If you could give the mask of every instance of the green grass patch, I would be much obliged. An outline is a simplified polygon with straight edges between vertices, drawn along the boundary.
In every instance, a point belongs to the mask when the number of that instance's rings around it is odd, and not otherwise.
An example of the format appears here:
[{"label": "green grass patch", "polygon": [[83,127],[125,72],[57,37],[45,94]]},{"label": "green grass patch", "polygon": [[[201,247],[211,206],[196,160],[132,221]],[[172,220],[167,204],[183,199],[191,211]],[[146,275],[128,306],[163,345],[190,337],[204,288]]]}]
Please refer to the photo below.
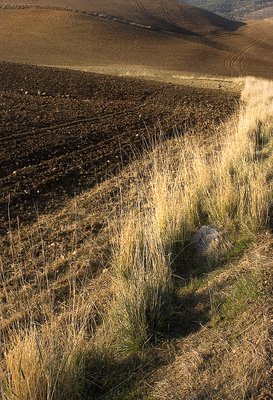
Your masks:
[{"label": "green grass patch", "polygon": [[215,315],[213,317],[214,322],[223,321],[221,320],[230,321],[235,320],[238,315],[245,311],[248,306],[252,303],[258,300],[262,295],[262,291],[260,288],[259,280],[259,276],[255,275],[241,277],[227,293],[225,299],[223,300],[214,307],[214,310],[217,310]]},{"label": "green grass patch", "polygon": [[227,251],[224,258],[225,262],[230,262],[238,260],[250,246],[253,241],[253,237],[250,235],[243,235],[239,237],[237,236],[234,233],[230,235],[230,241],[232,244],[228,250]]},{"label": "green grass patch", "polygon": [[140,382],[134,383],[133,382],[126,385],[125,384],[110,394],[110,393],[103,398],[103,400],[150,400],[147,394],[145,392],[147,391],[141,386]]}]

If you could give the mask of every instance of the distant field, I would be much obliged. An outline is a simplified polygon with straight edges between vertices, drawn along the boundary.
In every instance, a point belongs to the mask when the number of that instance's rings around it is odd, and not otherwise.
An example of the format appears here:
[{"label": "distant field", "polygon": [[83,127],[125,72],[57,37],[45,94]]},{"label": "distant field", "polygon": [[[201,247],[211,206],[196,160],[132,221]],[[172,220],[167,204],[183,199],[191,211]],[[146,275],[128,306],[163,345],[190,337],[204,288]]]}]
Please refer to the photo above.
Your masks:
[{"label": "distant field", "polygon": [[185,4],[181,4],[175,0],[142,0],[138,1],[130,0],[116,0],[112,1],[106,0],[94,0],[90,1],[86,0],[28,0],[1,0],[0,5],[17,7],[19,6],[48,8],[48,7],[86,12],[104,19],[114,19],[120,22],[127,23],[159,31],[164,31],[176,33],[189,33],[201,35],[216,32],[235,30],[240,26],[240,22],[230,21],[209,12],[195,8]]},{"label": "distant field", "polygon": [[144,29],[115,21],[59,10],[36,10],[32,9],[18,10],[1,10],[0,12],[0,60],[4,61],[53,66],[63,66],[100,72],[100,68],[113,67],[120,68],[122,74],[126,73],[126,67],[135,67],[144,72],[148,69],[154,69],[158,71],[170,71],[174,74],[180,73],[184,74],[228,76],[255,75],[255,76],[272,77],[273,73],[273,31],[271,21],[251,23],[234,32],[229,32],[219,35],[208,35],[200,36],[171,34]]}]

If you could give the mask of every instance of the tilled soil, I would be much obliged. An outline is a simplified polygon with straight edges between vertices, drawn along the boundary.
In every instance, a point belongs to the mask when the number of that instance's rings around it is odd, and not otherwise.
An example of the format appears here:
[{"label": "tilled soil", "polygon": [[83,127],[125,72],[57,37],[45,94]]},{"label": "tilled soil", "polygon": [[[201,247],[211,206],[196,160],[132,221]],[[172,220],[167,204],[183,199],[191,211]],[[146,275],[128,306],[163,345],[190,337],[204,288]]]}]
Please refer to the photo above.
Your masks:
[{"label": "tilled soil", "polygon": [[[25,9],[2,9],[0,0],[0,61],[59,67],[110,74],[127,76],[131,73],[135,76],[145,76],[154,78],[162,73],[166,82],[173,82],[174,77],[182,78],[186,76],[213,77],[217,79],[224,77],[240,77],[250,75],[272,79],[273,63],[273,33],[271,21],[251,22],[234,32],[229,32],[222,34],[174,34],[176,19],[179,27],[183,20],[177,19],[166,14],[164,20],[171,18],[173,31],[169,33],[162,28],[156,29],[144,28],[138,24],[124,23],[118,22],[119,18],[106,18],[94,16],[80,12],[70,12],[62,10],[29,8]],[[202,29],[208,25],[201,23],[197,16],[189,19]],[[137,2],[126,2],[128,12],[132,8],[132,4]],[[156,19],[158,23],[161,19],[161,11]],[[125,0],[121,0],[121,4],[125,4]],[[156,3],[149,0],[151,5]],[[101,1],[95,3],[100,6]],[[139,17],[144,13],[140,12]]]},{"label": "tilled soil", "polygon": [[0,188],[0,233],[4,233],[16,222],[31,222],[39,214],[58,208],[66,199],[92,187],[116,173],[158,136],[170,137],[174,132],[182,132],[190,128],[209,129],[209,124],[218,123],[233,113],[238,101],[238,96],[225,93],[220,90],[212,90],[143,81],[132,79],[112,77],[74,71],[0,63]]},{"label": "tilled soil", "polygon": [[188,33],[200,35],[217,32],[235,30],[244,24],[237,21],[228,20],[220,16],[198,8],[172,0],[140,0],[136,2],[135,0],[107,0],[92,0],[91,2],[87,0],[22,0],[2,0],[0,7],[6,8],[27,7],[57,9],[74,10],[80,12],[84,12],[90,15],[109,20],[114,19],[120,22],[154,30],[166,31],[176,33]]}]

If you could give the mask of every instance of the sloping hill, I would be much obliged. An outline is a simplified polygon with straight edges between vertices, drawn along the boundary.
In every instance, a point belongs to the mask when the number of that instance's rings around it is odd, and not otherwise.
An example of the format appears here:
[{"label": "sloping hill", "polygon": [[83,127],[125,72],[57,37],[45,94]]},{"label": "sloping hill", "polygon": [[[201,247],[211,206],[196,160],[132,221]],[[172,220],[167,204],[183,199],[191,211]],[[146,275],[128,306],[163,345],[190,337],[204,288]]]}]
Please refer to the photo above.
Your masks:
[{"label": "sloping hill", "polygon": [[247,25],[234,32],[205,36],[180,35],[144,29],[115,21],[63,10],[33,9],[0,9],[0,60],[2,61],[74,68],[97,72],[126,75],[133,73],[138,76],[148,75],[153,77],[158,73],[164,73],[164,79],[168,79],[173,76],[189,74],[235,76],[248,74],[257,76],[272,77],[273,65],[273,34],[271,21]]},{"label": "sloping hill", "polygon": [[240,25],[239,23],[222,18],[207,11],[196,8],[189,5],[179,3],[175,0],[140,0],[136,1],[116,0],[108,1],[110,0],[60,0],[2,0],[2,5],[11,6],[21,6],[44,7],[56,8],[83,11],[91,13],[102,18],[116,19],[120,22],[124,22],[151,29],[162,31],[167,31],[177,33],[192,33],[201,35],[228,30],[236,30]]},{"label": "sloping hill", "polygon": [[144,67],[168,70],[190,70],[190,64],[199,65],[204,73],[209,70],[213,73],[216,65],[223,65],[222,56],[216,48],[210,47],[200,41],[185,40],[184,37],[151,31],[111,21],[70,12],[51,10],[0,10],[0,61],[22,62],[31,64],[63,66],[99,71],[100,67],[117,66],[122,69],[129,70],[132,65],[144,70]]},{"label": "sloping hill", "polygon": [[[241,400],[245,398],[258,400],[271,398],[270,381],[272,340],[272,232],[266,230],[272,190],[271,174],[272,166],[272,83],[250,79],[247,83],[239,116],[226,126],[220,125],[218,135],[211,126],[207,126],[209,136],[183,136],[163,143],[111,179],[106,172],[104,181],[65,202],[59,210],[43,215],[36,213],[35,222],[22,225],[20,216],[0,239],[0,302],[1,362],[0,383],[5,400],[46,400],[100,400],[150,399],[159,400],[180,399]],[[65,165],[64,174],[74,172],[76,179],[83,171],[78,162],[82,146],[89,140],[87,151],[92,154],[92,141],[96,139],[96,128],[92,131],[92,121],[86,121],[86,130],[73,131],[75,120],[64,127],[56,111],[79,118],[79,112],[85,111],[90,115],[98,105],[106,108],[98,116],[104,127],[113,125],[107,114],[117,105],[124,115],[116,115],[117,120],[129,128],[128,141],[134,136],[134,110],[138,116],[141,101],[151,116],[152,102],[156,113],[161,107],[172,112],[179,106],[178,115],[183,117],[185,110],[192,111],[191,120],[200,118],[199,110],[207,123],[211,123],[212,109],[225,118],[224,105],[228,99],[225,93],[177,88],[71,72],[32,67],[0,64],[4,126],[13,136],[8,133],[2,142],[16,169],[10,169],[15,192],[20,187],[26,192],[30,188],[19,179],[26,178],[31,168],[26,161],[27,150],[14,156],[14,147],[21,151],[33,142],[31,162],[56,180],[50,189],[55,193],[63,178],[58,166]],[[200,255],[193,251],[188,240],[202,223],[230,229],[221,230],[210,251]],[[63,149],[63,137],[74,143],[73,165],[69,164],[69,148],[66,160],[58,152]],[[34,176],[42,187],[47,178],[32,169],[32,190]],[[46,168],[46,157],[55,158],[55,168]],[[90,166],[85,172],[94,178],[96,170]],[[52,121],[48,132],[44,128],[47,117]],[[41,186],[37,187],[41,199],[46,195]],[[129,124],[123,117],[130,106]],[[119,130],[111,136],[116,145]],[[12,204],[6,217],[14,215]],[[236,95],[230,102],[239,105]],[[56,139],[52,148],[48,138]],[[43,96],[37,91],[49,91]]]}]

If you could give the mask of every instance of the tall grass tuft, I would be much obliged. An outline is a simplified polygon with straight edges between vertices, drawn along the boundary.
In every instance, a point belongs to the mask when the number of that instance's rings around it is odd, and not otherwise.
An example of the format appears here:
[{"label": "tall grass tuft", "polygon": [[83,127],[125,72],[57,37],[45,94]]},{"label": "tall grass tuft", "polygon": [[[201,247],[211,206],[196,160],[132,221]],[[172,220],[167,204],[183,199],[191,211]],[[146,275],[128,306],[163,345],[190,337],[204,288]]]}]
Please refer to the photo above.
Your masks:
[{"label": "tall grass tuft", "polygon": [[126,226],[122,231],[120,237],[120,245],[114,259],[113,273],[114,289],[115,296],[112,308],[109,317],[112,328],[116,333],[117,337],[116,344],[121,352],[135,352],[143,349],[146,344],[152,339],[156,338],[162,330],[166,329],[166,322],[171,311],[173,296],[173,288],[169,257],[164,253],[162,244],[159,238],[155,237],[155,233],[151,231],[151,227],[147,225],[144,233],[143,230],[143,225],[137,226],[138,221],[135,219],[129,221]]},{"label": "tall grass tuft", "polygon": [[18,332],[11,333],[4,355],[6,374],[5,378],[2,383],[4,398],[11,400],[21,399],[22,400],[56,400],[69,399],[74,400],[82,398],[85,385],[84,379],[85,373],[85,353],[88,349],[84,324],[71,320],[66,323],[62,326],[59,321],[53,321],[44,325],[40,328],[33,326],[26,330]]}]

